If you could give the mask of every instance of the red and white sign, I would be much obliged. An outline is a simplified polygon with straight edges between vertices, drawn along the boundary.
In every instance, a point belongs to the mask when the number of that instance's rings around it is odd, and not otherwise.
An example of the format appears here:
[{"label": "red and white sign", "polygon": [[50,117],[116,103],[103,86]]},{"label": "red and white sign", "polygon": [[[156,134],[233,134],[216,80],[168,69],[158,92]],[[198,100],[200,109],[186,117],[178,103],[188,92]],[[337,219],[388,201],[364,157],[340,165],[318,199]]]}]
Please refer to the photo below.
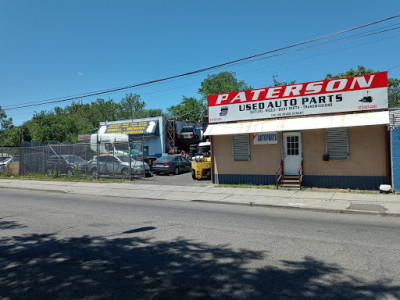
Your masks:
[{"label": "red and white sign", "polygon": [[208,97],[209,115],[209,122],[212,123],[252,119],[275,118],[289,117],[306,115],[360,111],[388,109],[387,80],[387,72],[381,72],[372,74],[343,78],[295,84],[290,85],[265,88],[211,95]]}]

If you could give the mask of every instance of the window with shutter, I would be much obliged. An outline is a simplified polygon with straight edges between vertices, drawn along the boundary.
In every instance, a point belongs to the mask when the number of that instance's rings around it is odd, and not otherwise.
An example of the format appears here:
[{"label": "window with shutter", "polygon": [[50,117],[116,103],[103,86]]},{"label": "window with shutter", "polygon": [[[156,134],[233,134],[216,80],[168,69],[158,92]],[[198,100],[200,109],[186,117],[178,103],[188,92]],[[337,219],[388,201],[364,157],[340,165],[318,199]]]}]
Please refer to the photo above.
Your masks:
[{"label": "window with shutter", "polygon": [[326,154],[328,154],[330,160],[343,160],[349,158],[349,153],[348,132],[348,128],[334,128],[332,129],[326,129],[326,136],[325,134],[326,142]]},{"label": "window with shutter", "polygon": [[233,135],[233,160],[236,161],[250,161],[250,154],[249,135],[247,134],[243,134],[239,135]]}]

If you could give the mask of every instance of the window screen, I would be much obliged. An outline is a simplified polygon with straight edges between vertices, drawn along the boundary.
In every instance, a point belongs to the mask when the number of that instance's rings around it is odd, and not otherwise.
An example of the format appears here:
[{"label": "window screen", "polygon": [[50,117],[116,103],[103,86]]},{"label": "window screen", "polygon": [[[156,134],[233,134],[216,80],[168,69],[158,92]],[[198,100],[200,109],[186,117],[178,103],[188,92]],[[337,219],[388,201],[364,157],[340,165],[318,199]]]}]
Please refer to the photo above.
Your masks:
[{"label": "window screen", "polygon": [[349,157],[348,128],[334,128],[332,129],[326,129],[326,152],[329,156],[329,160],[341,160],[348,159]]},{"label": "window screen", "polygon": [[249,135],[247,134],[244,134],[240,135],[233,135],[233,160],[236,161],[250,161],[250,154]]}]

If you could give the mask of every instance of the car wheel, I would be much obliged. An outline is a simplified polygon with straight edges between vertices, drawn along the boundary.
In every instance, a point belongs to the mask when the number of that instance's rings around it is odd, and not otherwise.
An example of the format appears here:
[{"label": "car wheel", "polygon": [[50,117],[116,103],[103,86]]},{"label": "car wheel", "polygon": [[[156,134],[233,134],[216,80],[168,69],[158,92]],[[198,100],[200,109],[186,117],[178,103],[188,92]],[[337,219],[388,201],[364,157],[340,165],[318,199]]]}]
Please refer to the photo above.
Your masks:
[{"label": "car wheel", "polygon": [[123,168],[125,169],[122,169],[121,174],[123,177],[129,177],[130,173],[129,175],[129,170],[127,168]]},{"label": "car wheel", "polygon": [[98,173],[97,172],[97,168],[93,168],[91,172],[91,174],[93,178],[97,178]]},{"label": "car wheel", "polygon": [[208,170],[206,173],[206,177],[209,181],[211,178],[211,170]]},{"label": "car wheel", "polygon": [[177,166],[174,170],[174,175],[178,175],[179,173],[179,169]]},{"label": "car wheel", "polygon": [[156,175],[160,175],[160,172],[155,172]]},{"label": "car wheel", "polygon": [[192,179],[196,179],[196,175],[194,170],[192,168],[191,174],[192,172]]}]

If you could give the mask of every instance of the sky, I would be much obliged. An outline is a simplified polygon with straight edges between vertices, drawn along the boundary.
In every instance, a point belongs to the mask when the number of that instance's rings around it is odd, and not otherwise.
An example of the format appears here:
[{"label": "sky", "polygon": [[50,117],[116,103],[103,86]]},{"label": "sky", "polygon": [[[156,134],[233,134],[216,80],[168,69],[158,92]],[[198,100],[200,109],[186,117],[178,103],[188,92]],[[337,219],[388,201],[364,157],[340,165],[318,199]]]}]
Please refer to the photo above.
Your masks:
[{"label": "sky", "polygon": [[[400,0],[346,0],[326,1],[314,0],[248,1],[230,0],[177,1],[97,0],[22,0],[16,1],[0,0],[0,105],[12,119],[15,126],[31,119],[35,112],[48,111],[71,104],[71,101],[18,109],[14,107],[28,103],[40,103],[48,100],[131,85],[189,72],[276,49],[366,24],[400,14]],[[324,79],[327,73],[341,73],[361,65],[377,71],[389,71],[388,76],[400,79],[400,21],[399,17],[375,25],[280,52],[276,57],[263,56],[261,60],[232,65],[212,71],[150,85],[77,100],[87,104],[101,98],[118,102],[128,93],[138,94],[146,104],[146,108],[161,108],[166,112],[168,107],[179,104],[183,96],[201,98],[197,92],[202,81],[210,75],[225,71],[235,72],[238,79],[243,80],[254,89],[272,86],[274,74],[279,81],[309,82]],[[391,30],[360,38],[361,34],[377,33],[384,30]]]}]

